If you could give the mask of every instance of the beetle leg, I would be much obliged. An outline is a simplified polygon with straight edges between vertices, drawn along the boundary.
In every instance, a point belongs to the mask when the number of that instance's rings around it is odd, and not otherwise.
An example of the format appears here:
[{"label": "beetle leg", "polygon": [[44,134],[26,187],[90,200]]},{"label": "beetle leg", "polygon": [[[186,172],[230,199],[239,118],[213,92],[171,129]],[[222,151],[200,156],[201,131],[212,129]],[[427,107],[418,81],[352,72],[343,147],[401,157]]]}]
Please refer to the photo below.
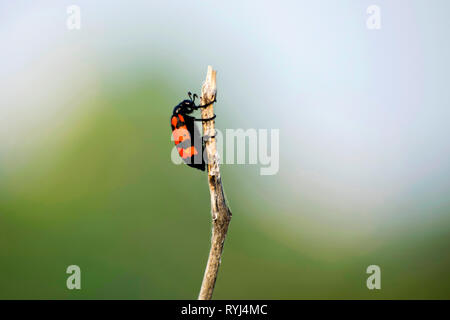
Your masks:
[{"label": "beetle leg", "polygon": [[214,117],[203,119],[199,119],[195,118],[194,121],[200,121],[205,122],[213,120],[216,118],[216,115],[212,116]]},{"label": "beetle leg", "polygon": [[204,105],[198,105],[198,106],[194,104],[193,109],[196,110],[200,109],[201,108],[205,108],[214,103],[218,100],[215,99],[214,100]]}]

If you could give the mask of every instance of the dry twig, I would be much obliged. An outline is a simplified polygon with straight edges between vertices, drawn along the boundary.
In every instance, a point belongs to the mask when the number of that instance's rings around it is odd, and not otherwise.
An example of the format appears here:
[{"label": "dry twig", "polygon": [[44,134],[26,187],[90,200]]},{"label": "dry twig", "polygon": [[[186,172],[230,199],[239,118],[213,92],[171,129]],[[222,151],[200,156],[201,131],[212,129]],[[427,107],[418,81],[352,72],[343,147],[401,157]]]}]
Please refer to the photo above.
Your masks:
[{"label": "dry twig", "polygon": [[[198,300],[210,300],[212,296],[217,276],[224,244],[232,214],[226,202],[221,179],[219,167],[219,159],[216,148],[216,140],[213,136],[215,135],[215,121],[203,121],[203,131],[204,135],[211,136],[206,142],[206,150],[208,162],[207,168],[211,202],[212,227],[211,247]],[[216,71],[209,65],[206,78],[202,87],[201,104],[204,105],[214,101],[216,96]],[[202,110],[202,118],[206,119],[214,116],[213,103]]]}]

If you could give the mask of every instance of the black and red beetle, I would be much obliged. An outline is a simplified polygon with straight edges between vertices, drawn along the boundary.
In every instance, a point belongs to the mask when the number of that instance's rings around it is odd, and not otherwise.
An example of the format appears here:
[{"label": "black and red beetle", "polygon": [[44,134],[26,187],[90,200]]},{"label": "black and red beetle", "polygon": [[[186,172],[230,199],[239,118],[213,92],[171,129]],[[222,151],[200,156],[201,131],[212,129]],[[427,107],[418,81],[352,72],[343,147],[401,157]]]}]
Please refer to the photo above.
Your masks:
[{"label": "black and red beetle", "polygon": [[171,121],[172,135],[179,154],[182,159],[188,166],[196,168],[203,171],[205,170],[205,161],[203,155],[204,145],[204,141],[206,137],[202,137],[195,123],[197,121],[202,121],[202,122],[214,120],[216,115],[210,118],[204,119],[198,119],[189,115],[190,114],[199,109],[204,108],[215,102],[216,100],[204,105],[199,106],[195,105],[195,100],[198,96],[196,94],[192,95],[191,92],[188,92],[189,99],[184,100],[174,107]]}]

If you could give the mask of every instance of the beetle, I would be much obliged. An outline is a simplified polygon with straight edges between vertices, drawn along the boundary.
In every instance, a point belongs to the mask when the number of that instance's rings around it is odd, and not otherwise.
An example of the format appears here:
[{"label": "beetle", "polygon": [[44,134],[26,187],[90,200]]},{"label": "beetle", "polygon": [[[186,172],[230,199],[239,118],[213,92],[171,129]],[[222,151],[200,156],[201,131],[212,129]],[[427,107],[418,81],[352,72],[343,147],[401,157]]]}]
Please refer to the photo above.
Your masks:
[{"label": "beetle", "polygon": [[216,115],[210,118],[204,119],[198,119],[189,115],[198,109],[205,108],[216,101],[215,99],[211,102],[204,105],[196,105],[195,100],[198,96],[189,92],[188,93],[189,99],[184,100],[174,107],[170,122],[171,126],[173,139],[177,148],[178,153],[185,163],[189,166],[205,172],[205,161],[203,156],[204,142],[206,138],[211,138],[211,136],[206,137],[202,137],[195,123],[197,121],[202,121],[202,122],[214,120]]}]

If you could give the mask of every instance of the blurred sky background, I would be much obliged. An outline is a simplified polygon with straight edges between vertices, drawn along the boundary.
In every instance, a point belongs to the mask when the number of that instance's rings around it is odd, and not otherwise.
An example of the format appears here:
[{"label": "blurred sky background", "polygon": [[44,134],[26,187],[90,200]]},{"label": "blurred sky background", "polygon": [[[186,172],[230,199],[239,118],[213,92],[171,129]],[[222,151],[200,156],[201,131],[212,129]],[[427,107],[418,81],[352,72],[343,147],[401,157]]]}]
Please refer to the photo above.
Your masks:
[{"label": "blurred sky background", "polygon": [[[190,91],[199,93],[209,64],[218,71],[217,129],[280,129],[280,169],[276,176],[260,176],[258,165],[222,165],[224,187],[233,215],[214,296],[218,299],[285,299],[318,298],[363,299],[450,298],[450,161],[450,92],[448,85],[450,46],[449,2],[444,0],[350,1],[118,1],[107,0],[40,1],[0,1],[0,299],[26,299],[192,299],[197,297],[209,249],[210,229],[209,193],[206,176],[198,171],[171,163],[170,117],[173,107]],[[66,288],[66,267],[72,264],[81,266],[83,289],[71,291]],[[381,266],[382,290],[369,291],[366,286],[366,267],[373,264]],[[81,8],[81,30],[68,30],[66,9],[73,4]],[[381,30],[369,30],[366,26],[368,5],[381,7]]]}]

